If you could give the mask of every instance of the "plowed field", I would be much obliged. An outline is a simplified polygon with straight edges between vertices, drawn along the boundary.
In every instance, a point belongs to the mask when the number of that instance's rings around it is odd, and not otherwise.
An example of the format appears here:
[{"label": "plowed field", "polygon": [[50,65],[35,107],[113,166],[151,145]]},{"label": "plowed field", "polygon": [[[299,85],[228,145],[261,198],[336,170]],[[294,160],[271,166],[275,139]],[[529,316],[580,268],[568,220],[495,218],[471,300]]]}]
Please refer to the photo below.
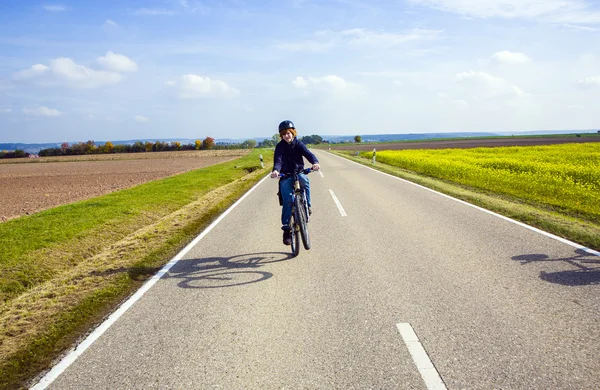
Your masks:
[{"label": "plowed field", "polygon": [[134,154],[75,156],[12,160],[0,160],[0,218],[3,221],[57,206],[102,195],[147,182],[234,159],[248,152],[240,150],[229,151],[195,151],[144,153]]}]

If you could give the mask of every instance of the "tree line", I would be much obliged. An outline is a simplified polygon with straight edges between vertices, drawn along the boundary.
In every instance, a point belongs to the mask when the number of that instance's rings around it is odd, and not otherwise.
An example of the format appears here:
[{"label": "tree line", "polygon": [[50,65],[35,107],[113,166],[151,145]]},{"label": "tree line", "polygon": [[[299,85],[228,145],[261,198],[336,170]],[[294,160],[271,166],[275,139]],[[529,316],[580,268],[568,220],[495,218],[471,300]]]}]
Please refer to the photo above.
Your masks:
[{"label": "tree line", "polygon": [[[115,144],[110,141],[98,145],[92,140],[70,144],[66,142],[61,144],[60,147],[42,149],[37,153],[40,157],[55,156],[83,155],[90,154],[125,153],[160,152],[165,151],[196,150],[206,150],[213,149],[217,150],[228,149],[251,149],[256,147],[263,148],[273,148],[280,140],[279,134],[274,134],[271,139],[265,139],[260,142],[252,139],[244,141],[240,143],[216,143],[214,138],[208,137],[201,141],[197,140],[193,143],[185,144],[175,141],[170,143],[161,141],[151,142],[148,141],[144,142],[138,141],[132,144]],[[12,151],[0,151],[0,158],[19,158],[37,156],[19,149]],[[312,135],[299,138],[303,143],[316,145],[325,142],[321,136],[317,135]]]}]

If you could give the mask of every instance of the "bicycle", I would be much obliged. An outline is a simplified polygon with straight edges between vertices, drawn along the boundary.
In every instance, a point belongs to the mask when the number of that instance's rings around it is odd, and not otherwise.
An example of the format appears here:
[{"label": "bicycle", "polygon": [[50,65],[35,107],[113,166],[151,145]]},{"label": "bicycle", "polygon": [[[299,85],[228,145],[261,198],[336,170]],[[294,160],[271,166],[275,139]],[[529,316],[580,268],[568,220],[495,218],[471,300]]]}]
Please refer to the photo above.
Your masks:
[{"label": "bicycle", "polygon": [[310,167],[301,171],[287,174],[280,174],[277,176],[281,178],[286,177],[293,176],[294,180],[293,186],[294,190],[292,196],[292,212],[289,227],[290,225],[292,240],[291,247],[294,258],[299,254],[300,246],[300,237],[304,247],[308,251],[311,247],[310,238],[308,228],[309,217],[310,215],[308,205],[306,198],[305,192],[301,187],[298,176],[300,172],[306,174],[314,171]]}]

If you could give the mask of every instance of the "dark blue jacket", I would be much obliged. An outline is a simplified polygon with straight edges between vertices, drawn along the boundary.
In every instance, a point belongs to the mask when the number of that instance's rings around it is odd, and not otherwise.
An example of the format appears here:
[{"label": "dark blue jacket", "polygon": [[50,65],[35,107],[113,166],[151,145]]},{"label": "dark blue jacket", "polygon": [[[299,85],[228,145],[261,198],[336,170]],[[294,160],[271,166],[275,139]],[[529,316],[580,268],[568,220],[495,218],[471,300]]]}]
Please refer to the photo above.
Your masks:
[{"label": "dark blue jacket", "polygon": [[282,139],[276,146],[274,154],[274,161],[273,170],[276,170],[281,173],[286,174],[301,171],[304,167],[304,163],[303,156],[312,164],[318,163],[318,160],[314,154],[300,141],[295,137],[292,142],[289,144]]}]

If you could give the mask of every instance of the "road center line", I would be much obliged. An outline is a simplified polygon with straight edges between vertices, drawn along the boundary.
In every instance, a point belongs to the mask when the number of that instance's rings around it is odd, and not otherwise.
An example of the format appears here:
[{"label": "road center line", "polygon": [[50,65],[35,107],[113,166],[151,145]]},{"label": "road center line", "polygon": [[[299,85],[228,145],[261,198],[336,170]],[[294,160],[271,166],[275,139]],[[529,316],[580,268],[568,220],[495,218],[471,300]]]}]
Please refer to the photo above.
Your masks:
[{"label": "road center line", "polygon": [[336,204],[341,215],[343,217],[347,216],[346,212],[345,211],[340,202],[333,191],[334,190],[329,189],[329,191],[335,203]]},{"label": "road center line", "polygon": [[438,373],[413,329],[409,323],[398,323],[397,327],[417,367],[428,390],[446,390],[447,388]]}]

